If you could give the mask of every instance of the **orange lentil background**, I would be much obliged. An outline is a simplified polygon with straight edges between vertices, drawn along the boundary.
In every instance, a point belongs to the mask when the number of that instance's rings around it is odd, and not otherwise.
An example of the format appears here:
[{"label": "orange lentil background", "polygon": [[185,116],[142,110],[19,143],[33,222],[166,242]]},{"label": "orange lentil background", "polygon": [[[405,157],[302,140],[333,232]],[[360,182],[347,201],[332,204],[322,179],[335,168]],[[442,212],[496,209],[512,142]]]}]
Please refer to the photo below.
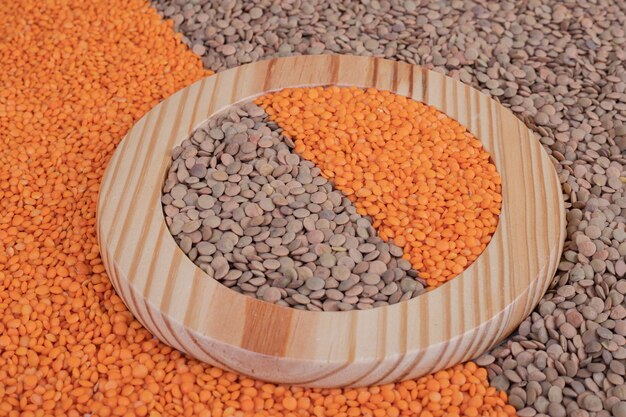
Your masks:
[{"label": "orange lentil background", "polygon": [[413,381],[363,389],[307,390],[262,383],[195,362],[155,340],[131,315],[114,292],[100,260],[95,234],[95,207],[101,176],[116,145],[134,122],[164,97],[208,74],[175,34],[143,0],[25,0],[0,2],[0,266],[0,416],[215,416],[267,415],[304,416],[498,416],[514,415],[514,408],[506,403],[506,394],[489,387],[486,370],[469,363]]},{"label": "orange lentil background", "polygon": [[446,282],[463,271],[483,252],[496,229],[501,207],[501,179],[482,144],[459,123],[430,106],[387,91],[341,87],[289,88],[256,100],[294,141],[296,151],[319,166],[324,176],[329,179],[354,202],[359,214],[371,216],[375,227],[383,239],[393,239],[405,252],[405,256],[431,288]]}]

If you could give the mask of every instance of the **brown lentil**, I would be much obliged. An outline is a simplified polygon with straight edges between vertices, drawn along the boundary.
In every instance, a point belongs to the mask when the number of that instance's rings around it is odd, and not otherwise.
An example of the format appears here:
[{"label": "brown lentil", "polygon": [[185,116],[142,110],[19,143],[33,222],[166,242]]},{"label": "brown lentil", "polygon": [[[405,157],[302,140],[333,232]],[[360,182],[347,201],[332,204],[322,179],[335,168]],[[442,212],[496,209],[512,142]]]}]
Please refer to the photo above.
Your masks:
[{"label": "brown lentil", "polygon": [[[212,118],[172,151],[173,161],[163,189],[162,200],[167,224],[181,248],[200,268],[229,288],[266,301],[300,309],[329,311],[372,308],[410,299],[423,292],[423,284],[416,279],[417,273],[402,256],[402,250],[391,241],[386,243],[378,236],[368,217],[362,217],[348,199],[321,176],[320,169],[293,153],[293,145],[290,140],[281,136],[281,129],[268,121],[264,111],[252,103],[233,106],[227,111]],[[376,284],[366,291],[364,285],[370,285],[370,276],[376,277]]]}]

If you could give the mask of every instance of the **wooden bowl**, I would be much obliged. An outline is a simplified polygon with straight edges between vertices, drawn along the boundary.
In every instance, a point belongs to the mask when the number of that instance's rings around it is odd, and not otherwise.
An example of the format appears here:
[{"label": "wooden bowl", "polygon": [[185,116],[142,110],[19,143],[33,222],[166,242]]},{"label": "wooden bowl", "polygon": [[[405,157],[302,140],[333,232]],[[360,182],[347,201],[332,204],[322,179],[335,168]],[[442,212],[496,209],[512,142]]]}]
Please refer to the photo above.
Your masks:
[{"label": "wooden bowl", "polygon": [[[329,55],[292,57],[260,62],[221,72],[183,89],[152,109],[131,129],[115,153],[104,176],[98,203],[98,235],[103,261],[115,289],[138,320],[161,341],[206,363],[267,381],[315,387],[361,386],[387,383],[421,376],[478,356],[510,334],[533,309],[549,285],[558,263],[565,233],[564,211],[558,178],[549,158],[531,131],[509,111],[490,98],[465,84],[416,66],[381,59]],[[171,150],[203,122],[232,104],[283,88],[324,85],[371,87],[396,93],[434,106],[467,127],[482,143],[493,159],[502,179],[502,212],[496,232],[483,254],[459,276],[434,290],[406,302],[370,310],[342,312],[311,312],[277,306],[234,292],[205,274],[180,250],[166,227],[159,197],[171,159]]]}]

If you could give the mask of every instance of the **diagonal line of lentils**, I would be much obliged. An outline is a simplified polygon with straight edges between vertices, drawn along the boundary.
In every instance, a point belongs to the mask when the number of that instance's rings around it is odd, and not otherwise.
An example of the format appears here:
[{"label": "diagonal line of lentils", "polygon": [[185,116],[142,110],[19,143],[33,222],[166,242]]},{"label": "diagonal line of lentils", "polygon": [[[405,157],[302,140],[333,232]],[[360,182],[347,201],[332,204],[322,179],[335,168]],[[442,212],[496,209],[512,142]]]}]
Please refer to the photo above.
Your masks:
[{"label": "diagonal line of lentils", "polygon": [[252,103],[233,106],[227,111],[211,119],[173,150],[173,161],[164,185],[162,199],[167,225],[181,248],[207,274],[235,291],[280,305],[315,311],[330,311],[372,308],[404,301],[420,294],[424,288],[408,261],[402,257],[404,251],[392,242],[385,243],[376,233],[369,218],[359,215],[350,201],[322,176],[320,169],[293,152],[293,143],[280,135],[281,129],[269,122],[263,109]]},{"label": "diagonal line of lentils", "polygon": [[386,91],[341,87],[287,89],[256,100],[295,143],[295,150],[319,166],[325,176],[333,181],[355,204],[361,214],[373,216],[374,225],[383,239],[393,238],[404,249],[406,256],[431,289],[446,282],[464,270],[483,252],[496,229],[501,206],[501,180],[482,144],[457,122],[432,107]]}]

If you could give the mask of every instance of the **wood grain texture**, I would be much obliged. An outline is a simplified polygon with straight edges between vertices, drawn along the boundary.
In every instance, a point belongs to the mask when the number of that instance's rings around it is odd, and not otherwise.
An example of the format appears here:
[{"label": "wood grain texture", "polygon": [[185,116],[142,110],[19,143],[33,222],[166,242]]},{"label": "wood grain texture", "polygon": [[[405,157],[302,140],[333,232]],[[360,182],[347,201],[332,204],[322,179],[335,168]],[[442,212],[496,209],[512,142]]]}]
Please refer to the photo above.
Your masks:
[{"label": "wood grain texture", "polygon": [[[565,233],[564,209],[557,175],[550,161],[531,131],[508,110],[473,88],[434,72],[407,64],[372,58],[327,55],[291,57],[251,64],[210,76],[173,95],[145,115],[128,133],[111,160],[103,180],[98,203],[98,237],[104,263],[115,288],[137,319],[162,341],[202,361],[268,381],[317,387],[358,386],[384,383],[417,377],[478,356],[510,334],[535,306],[551,281],[559,260]],[[311,312],[282,307],[241,295],[222,286],[194,265],[177,246],[166,227],[160,201],[161,189],[170,161],[170,151],[202,123],[231,104],[284,88],[335,84],[379,88],[428,103],[465,125],[483,144],[492,157],[502,178],[503,205],[498,228],[483,255],[458,277],[428,293],[396,305],[362,311],[340,312]]]}]

